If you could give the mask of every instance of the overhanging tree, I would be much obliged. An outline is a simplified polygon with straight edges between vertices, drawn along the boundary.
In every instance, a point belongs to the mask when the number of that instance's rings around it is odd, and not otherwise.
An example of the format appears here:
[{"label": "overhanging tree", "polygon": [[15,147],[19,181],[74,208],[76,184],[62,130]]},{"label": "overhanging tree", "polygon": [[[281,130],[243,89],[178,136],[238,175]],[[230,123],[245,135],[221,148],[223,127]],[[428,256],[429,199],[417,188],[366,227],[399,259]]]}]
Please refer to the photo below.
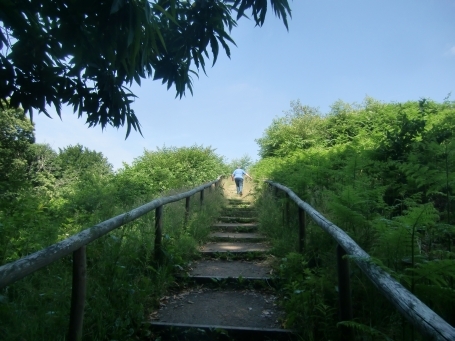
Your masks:
[{"label": "overhanging tree", "polygon": [[[142,79],[149,77],[167,84],[168,89],[175,85],[176,97],[184,95],[186,90],[192,91],[192,74],[197,76],[201,69],[205,72],[206,59],[212,58],[215,65],[220,47],[230,56],[229,43],[236,45],[229,34],[239,18],[250,12],[257,26],[263,26],[269,1],[265,0],[54,0],[5,0],[0,2],[0,99],[8,99],[12,107],[22,106],[31,116],[33,108],[49,116],[47,108],[53,105],[60,117],[62,105],[71,105],[80,118],[86,115],[89,126],[127,126],[127,137],[132,128],[140,131],[140,125],[131,105],[135,95],[127,88],[134,82],[140,84]],[[291,11],[287,0],[270,0],[270,4],[276,15],[287,25],[287,18]]]}]

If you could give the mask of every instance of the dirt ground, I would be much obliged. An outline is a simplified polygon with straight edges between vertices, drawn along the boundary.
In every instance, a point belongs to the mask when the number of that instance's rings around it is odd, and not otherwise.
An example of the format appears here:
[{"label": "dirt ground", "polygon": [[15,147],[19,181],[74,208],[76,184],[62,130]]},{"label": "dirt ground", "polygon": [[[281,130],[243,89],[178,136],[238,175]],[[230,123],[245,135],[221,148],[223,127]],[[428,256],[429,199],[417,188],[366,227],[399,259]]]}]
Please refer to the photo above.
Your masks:
[{"label": "dirt ground", "polygon": [[254,201],[254,195],[253,197],[254,189],[254,184],[251,180],[247,178],[244,180],[242,197],[238,196],[236,192],[236,188],[235,181],[232,181],[230,177],[222,180],[222,185],[224,189],[224,193],[226,198],[229,199],[240,199],[244,201],[250,202]]}]

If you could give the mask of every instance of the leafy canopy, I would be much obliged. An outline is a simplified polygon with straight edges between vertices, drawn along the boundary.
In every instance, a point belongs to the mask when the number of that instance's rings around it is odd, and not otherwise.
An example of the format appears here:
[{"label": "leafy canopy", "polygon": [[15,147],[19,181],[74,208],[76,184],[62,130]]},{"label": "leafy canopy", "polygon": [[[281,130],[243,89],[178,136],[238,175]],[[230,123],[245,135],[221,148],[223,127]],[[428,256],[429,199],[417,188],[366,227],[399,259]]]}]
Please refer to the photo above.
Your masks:
[{"label": "leafy canopy", "polygon": [[25,117],[21,109],[8,109],[4,110],[0,110],[0,202],[9,191],[13,191],[20,186],[26,175],[28,163],[30,159],[30,152],[29,147],[34,141],[34,128],[30,121]]},{"label": "leafy canopy", "polygon": [[[268,6],[268,0],[101,0],[97,1],[85,0],[5,0],[0,3],[0,99],[10,98],[10,106],[15,107],[21,106],[32,115],[32,108],[49,115],[46,106],[53,105],[60,117],[62,105],[71,105],[80,118],[85,114],[90,127],[100,125],[104,129],[108,124],[117,127],[127,125],[127,137],[132,128],[140,131],[139,121],[130,105],[136,96],[126,87],[135,82],[140,85],[142,79],[149,77],[175,87],[176,97],[184,95],[187,89],[192,93],[192,74],[197,76],[200,69],[205,72],[206,59],[210,58],[210,51],[215,65],[221,46],[229,58],[230,50],[228,43],[235,44],[229,34],[240,18],[249,10],[257,26],[263,25]],[[287,16],[292,14],[287,0],[270,0],[271,7],[287,28]]]},{"label": "leafy canopy", "polygon": [[291,101],[291,109],[285,112],[283,117],[274,118],[271,125],[266,129],[262,137],[256,140],[260,148],[259,153],[262,158],[277,156],[284,156],[291,152],[301,149],[306,149],[320,142],[322,125],[323,120],[318,109],[303,105],[298,101]]}]

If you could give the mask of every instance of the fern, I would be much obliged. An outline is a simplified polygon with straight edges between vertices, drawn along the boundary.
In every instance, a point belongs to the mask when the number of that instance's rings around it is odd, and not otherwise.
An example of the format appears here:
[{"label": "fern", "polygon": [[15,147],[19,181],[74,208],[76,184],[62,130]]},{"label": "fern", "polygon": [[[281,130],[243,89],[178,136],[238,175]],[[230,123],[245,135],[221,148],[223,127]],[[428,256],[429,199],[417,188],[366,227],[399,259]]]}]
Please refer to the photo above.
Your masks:
[{"label": "fern", "polygon": [[416,267],[406,269],[406,272],[414,274],[414,279],[417,281],[427,281],[429,285],[434,285],[437,287],[446,287],[450,285],[450,278],[455,278],[455,261],[452,259],[446,259],[444,260],[438,260],[430,261],[425,263],[417,264]]},{"label": "fern", "polygon": [[342,321],[337,323],[337,327],[342,326],[348,327],[353,329],[363,336],[381,337],[380,338],[380,339],[388,341],[393,341],[393,340],[383,333],[376,329],[370,326],[368,326],[364,324],[353,321]]}]

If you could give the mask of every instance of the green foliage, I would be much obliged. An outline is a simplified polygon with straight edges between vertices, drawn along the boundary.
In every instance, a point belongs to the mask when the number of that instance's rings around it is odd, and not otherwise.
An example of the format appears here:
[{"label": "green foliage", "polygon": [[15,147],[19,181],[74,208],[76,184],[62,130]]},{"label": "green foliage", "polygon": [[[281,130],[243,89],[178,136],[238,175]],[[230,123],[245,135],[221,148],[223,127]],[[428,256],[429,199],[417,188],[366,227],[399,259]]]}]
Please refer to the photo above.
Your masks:
[{"label": "green foliage", "polygon": [[[185,148],[164,148],[154,152],[147,152],[134,164],[115,174],[107,160],[102,154],[79,145],[66,147],[55,152],[47,145],[32,144],[32,138],[26,139],[22,137],[19,123],[31,128],[29,136],[33,137],[33,126],[17,112],[0,111],[5,121],[16,124],[15,132],[11,130],[12,139],[21,145],[1,143],[5,154],[22,161],[20,180],[13,186],[9,185],[9,200],[0,201],[0,265],[7,263],[39,250],[91,226],[143,204],[153,198],[170,195],[212,180],[227,170],[222,159],[210,148],[196,146]],[[206,239],[211,224],[224,203],[220,191],[205,190],[205,203],[201,206],[198,196],[192,199],[189,216],[185,219],[185,200],[166,206],[164,210],[163,243],[165,263],[159,267],[154,257],[154,215],[151,213],[114,231],[87,246],[88,278],[87,298],[84,321],[84,339],[125,339],[146,336],[149,331],[144,323],[150,311],[155,308],[164,292],[174,281],[173,275],[177,266],[184,266],[197,252],[197,246]],[[71,285],[71,258],[65,258],[5,288],[0,291],[0,340],[25,340],[64,339],[68,326]],[[135,187],[144,190],[135,192]]]},{"label": "green foliage", "polygon": [[[6,3],[0,13],[0,68],[1,72],[0,99],[11,99],[10,105],[14,108],[22,105],[27,112],[36,109],[48,115],[47,106],[53,105],[60,117],[62,105],[71,105],[79,116],[86,115],[89,126],[101,125],[104,129],[108,124],[117,127],[127,125],[127,137],[132,128],[140,131],[140,125],[130,105],[136,96],[126,87],[134,82],[140,85],[142,79],[149,77],[162,80],[169,88],[174,85],[178,96],[182,96],[188,88],[192,92],[192,74],[197,76],[200,68],[205,72],[205,64],[210,52],[215,65],[221,46],[229,58],[230,54],[229,42],[235,45],[229,33],[238,24],[232,14],[237,14],[237,20],[250,10],[256,24],[260,26],[264,23],[268,2],[260,0],[212,1],[191,1],[147,0],[127,1],[119,0],[95,2],[88,1],[76,2],[45,0],[35,1],[19,0]],[[270,0],[274,12],[287,25],[287,17],[291,12],[287,0]]]},{"label": "green foliage", "polygon": [[218,217],[224,204],[224,200],[221,191],[207,191],[202,207],[197,197],[193,198],[190,202],[190,209],[191,215],[185,223],[185,212],[184,201],[171,204],[165,207],[166,215],[163,221],[163,230],[164,236],[163,241],[163,245],[167,259],[170,264],[183,266],[187,261],[199,257],[199,252],[198,247],[207,241],[214,218]]},{"label": "green foliage", "polygon": [[[401,103],[382,103],[367,97],[362,104],[349,104],[337,101],[326,116],[318,113],[308,128],[318,122],[310,143],[302,143],[308,140],[305,130],[299,130],[299,115],[275,119],[258,142],[263,159],[254,165],[251,172],[255,178],[265,178],[284,184],[345,231],[399,281],[450,323],[455,323],[453,316],[455,305],[453,301],[455,221],[454,209],[455,167],[455,118],[455,102],[448,101],[437,103],[429,100]],[[352,289],[357,321],[351,325],[364,339],[389,338],[412,339],[410,328],[404,321],[388,323],[395,312],[354,265],[351,269]],[[334,241],[310,221],[307,226],[305,256],[312,269],[327,276],[335,266]],[[282,198],[265,205],[263,221],[274,220],[279,227],[281,213],[273,211],[270,207],[282,207]],[[319,288],[320,302],[333,308],[331,291]],[[303,314],[299,303],[289,308],[291,314]],[[290,221],[295,236],[298,226],[291,220],[297,216],[293,211]],[[276,231],[268,235],[281,241],[281,237]],[[258,196],[269,196],[268,191],[262,189]],[[289,240],[287,244],[292,246],[294,240]],[[300,299],[292,296],[291,301]],[[413,340],[423,339],[415,336]]]},{"label": "green foliage", "polygon": [[29,178],[35,188],[38,188],[48,193],[54,189],[55,180],[59,175],[60,171],[60,167],[57,161],[58,154],[47,144],[31,144],[30,148],[32,156],[29,166]]},{"label": "green foliage", "polygon": [[388,336],[372,327],[353,321],[342,321],[337,324],[337,326],[345,326],[353,329],[357,332],[355,333],[358,334],[364,339],[368,337],[373,340],[379,340],[392,341],[392,339],[388,337]]},{"label": "green foliage", "polygon": [[298,246],[298,236],[294,224],[287,224],[284,217],[285,202],[284,200],[277,202],[275,201],[271,192],[269,191],[265,191],[262,196],[258,197],[256,201],[256,205],[260,232],[269,237],[272,243],[272,253],[279,257],[283,257],[288,253],[297,250]]},{"label": "green foliage", "polygon": [[254,163],[252,159],[248,154],[244,154],[242,157],[233,159],[227,165],[229,170],[231,170],[231,172],[239,166],[243,169],[246,170],[251,166],[254,164]]},{"label": "green foliage", "polygon": [[226,166],[224,165],[222,157],[218,156],[212,148],[194,145],[195,146],[178,148],[172,147],[165,147],[157,149],[157,151],[144,151],[143,155],[135,160],[131,166],[127,165],[117,173],[116,182],[119,187],[120,200],[127,201],[134,197],[148,193],[158,193],[175,188],[193,187],[214,179],[227,172]]},{"label": "green foliage", "polygon": [[299,149],[309,148],[317,143],[319,129],[321,129],[321,119],[318,110],[307,106],[303,106],[299,101],[291,102],[291,110],[285,113],[284,117],[274,119],[270,127],[266,129],[263,137],[256,140],[260,148],[259,154],[263,158],[274,156],[283,156]]},{"label": "green foliage", "polygon": [[[6,200],[10,200],[10,196],[13,192],[18,190],[23,182],[27,177],[28,164],[31,158],[30,146],[34,141],[34,128],[32,124],[24,115],[23,109],[7,109],[5,110],[0,110],[0,201]],[[0,105],[6,105],[5,102],[0,102]]]},{"label": "green foliage", "polygon": [[106,175],[112,173],[112,166],[104,156],[100,152],[92,151],[85,147],[79,144],[73,146],[69,146],[59,150],[57,161],[61,171],[66,176],[72,176],[79,177],[90,176],[91,174]]},{"label": "green foliage", "polygon": [[328,275],[316,270],[312,270],[308,268],[308,263],[303,255],[296,253],[289,253],[286,257],[281,260],[278,276],[281,280],[281,294],[284,296],[283,305],[287,313],[286,327],[297,329],[302,337],[306,340],[328,340],[336,338],[336,331],[334,326],[331,321],[335,318],[336,313],[334,297],[327,298],[334,295],[334,291],[332,281]]},{"label": "green foliage", "polygon": [[[408,117],[404,109],[400,105],[397,117],[396,127],[394,126],[391,131],[386,131],[386,137],[378,148],[378,151],[384,160],[402,160],[409,152],[412,146],[412,144],[422,133],[425,127],[425,123],[424,111],[421,116],[414,119]],[[421,102],[420,105],[424,105]]]}]

